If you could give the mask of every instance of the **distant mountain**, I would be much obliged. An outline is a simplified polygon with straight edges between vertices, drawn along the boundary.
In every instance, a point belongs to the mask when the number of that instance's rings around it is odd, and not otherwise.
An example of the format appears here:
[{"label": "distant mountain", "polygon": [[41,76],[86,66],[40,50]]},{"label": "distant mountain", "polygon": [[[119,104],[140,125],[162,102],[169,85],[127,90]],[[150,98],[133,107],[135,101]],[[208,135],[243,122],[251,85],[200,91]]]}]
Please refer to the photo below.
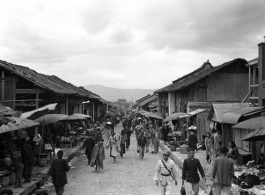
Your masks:
[{"label": "distant mountain", "polygon": [[151,94],[152,95],[155,90],[150,89],[121,89],[109,87],[107,87],[100,85],[96,85],[92,84],[90,85],[84,86],[84,88],[90,91],[99,95],[104,99],[108,101],[116,101],[119,99],[126,99],[128,103],[129,102],[137,100],[147,95],[147,94]]}]

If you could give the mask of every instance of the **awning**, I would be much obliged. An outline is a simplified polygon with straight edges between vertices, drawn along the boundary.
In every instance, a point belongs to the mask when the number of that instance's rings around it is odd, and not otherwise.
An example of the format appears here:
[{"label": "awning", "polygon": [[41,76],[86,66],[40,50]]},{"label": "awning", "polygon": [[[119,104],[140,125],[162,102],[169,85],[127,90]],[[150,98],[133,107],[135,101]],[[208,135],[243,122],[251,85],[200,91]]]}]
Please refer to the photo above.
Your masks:
[{"label": "awning", "polygon": [[251,132],[245,136],[242,140],[245,141],[264,141],[265,137],[265,127],[263,127],[261,128]]},{"label": "awning", "polygon": [[237,124],[232,127],[232,128],[247,129],[254,130],[259,129],[263,127],[265,127],[265,116],[261,116],[259,117],[254,118],[247,120],[246,120]]},{"label": "awning", "polygon": [[223,116],[222,122],[224,123],[231,124],[237,124],[239,119],[243,116],[247,116],[255,114],[261,112],[263,112],[265,108],[263,107],[244,107],[232,111],[226,112]]},{"label": "awning", "polygon": [[239,109],[245,107],[249,107],[249,104],[247,103],[224,103],[220,104],[213,104],[213,107],[210,112],[209,119],[210,120],[223,123],[223,115],[228,112],[234,110]]},{"label": "awning", "polygon": [[192,116],[196,115],[205,111],[207,110],[205,109],[198,109],[196,110],[195,110],[189,113],[188,114]]}]

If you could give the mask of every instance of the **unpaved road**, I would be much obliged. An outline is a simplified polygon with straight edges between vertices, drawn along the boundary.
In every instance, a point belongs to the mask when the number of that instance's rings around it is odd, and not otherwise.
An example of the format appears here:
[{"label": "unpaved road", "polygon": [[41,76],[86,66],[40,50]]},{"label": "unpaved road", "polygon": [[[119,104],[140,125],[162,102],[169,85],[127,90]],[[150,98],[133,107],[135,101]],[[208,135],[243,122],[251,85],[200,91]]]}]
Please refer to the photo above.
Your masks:
[{"label": "unpaved road", "polygon": [[[135,137],[133,134],[131,137],[131,146],[122,159],[119,157],[117,157],[117,163],[114,165],[113,160],[109,155],[109,149],[105,150],[106,158],[104,162],[104,168],[100,174],[95,172],[93,167],[87,166],[87,160],[86,156],[82,156],[74,160],[73,166],[76,168],[70,170],[68,174],[68,183],[65,187],[65,195],[160,195],[159,188],[155,184],[153,180],[154,171],[157,161],[162,157],[161,152],[161,148],[159,154],[151,154],[150,152],[146,154],[144,159],[141,162],[136,151],[136,142]],[[174,191],[173,195],[179,195],[180,189],[181,181],[179,176],[178,186],[174,186]],[[115,132],[119,132],[122,128],[120,124],[119,126],[115,127]],[[54,191],[49,194],[55,195]],[[178,168],[177,168],[180,176],[181,173]]]}]

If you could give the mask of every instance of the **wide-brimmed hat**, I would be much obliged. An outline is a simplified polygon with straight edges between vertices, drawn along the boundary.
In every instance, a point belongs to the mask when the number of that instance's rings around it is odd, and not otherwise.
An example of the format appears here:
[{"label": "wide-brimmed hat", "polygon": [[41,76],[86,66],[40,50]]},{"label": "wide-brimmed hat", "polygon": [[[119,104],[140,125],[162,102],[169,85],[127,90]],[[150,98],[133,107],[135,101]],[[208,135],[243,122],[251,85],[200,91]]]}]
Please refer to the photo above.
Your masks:
[{"label": "wide-brimmed hat", "polygon": [[162,155],[170,156],[170,151],[169,150],[165,150]]},{"label": "wide-brimmed hat", "polygon": [[197,130],[197,127],[195,126],[191,126],[187,129],[192,130]]}]

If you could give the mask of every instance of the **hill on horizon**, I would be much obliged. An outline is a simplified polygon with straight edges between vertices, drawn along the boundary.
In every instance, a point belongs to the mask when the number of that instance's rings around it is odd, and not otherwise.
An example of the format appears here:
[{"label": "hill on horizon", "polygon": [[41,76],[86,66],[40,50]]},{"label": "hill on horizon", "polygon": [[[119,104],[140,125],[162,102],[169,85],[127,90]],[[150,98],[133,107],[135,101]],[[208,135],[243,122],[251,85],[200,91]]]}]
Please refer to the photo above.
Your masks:
[{"label": "hill on horizon", "polygon": [[151,94],[152,95],[155,90],[156,89],[120,89],[111,87],[107,87],[102,85],[90,84],[92,85],[88,85],[84,86],[84,88],[90,91],[99,95],[104,99],[108,101],[112,101],[116,102],[119,99],[126,99],[128,103],[129,102],[133,101],[134,102],[139,99],[147,95],[147,94]]}]

